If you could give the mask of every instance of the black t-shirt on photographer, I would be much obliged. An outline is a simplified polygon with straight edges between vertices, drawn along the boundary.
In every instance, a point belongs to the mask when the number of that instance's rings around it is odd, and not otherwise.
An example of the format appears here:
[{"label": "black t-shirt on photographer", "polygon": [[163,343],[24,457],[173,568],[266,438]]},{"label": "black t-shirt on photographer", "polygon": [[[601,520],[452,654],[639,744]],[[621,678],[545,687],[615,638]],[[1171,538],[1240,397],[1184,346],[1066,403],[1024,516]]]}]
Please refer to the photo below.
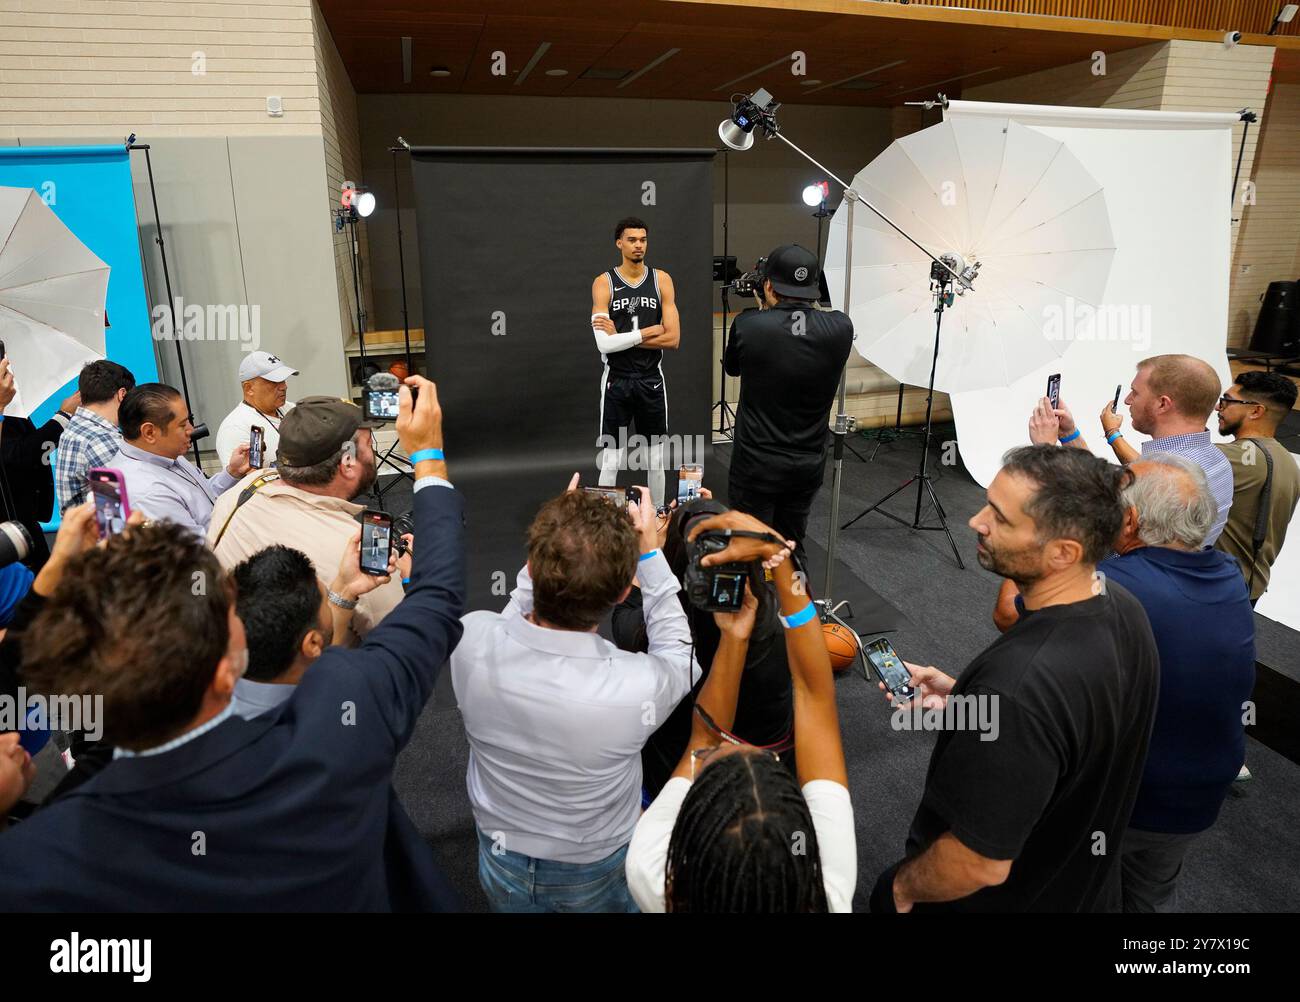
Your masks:
[{"label": "black t-shirt on photographer", "polygon": [[939,734],[929,765],[924,794],[908,835],[907,856],[915,856],[949,830],[967,847],[994,860],[1014,859],[1007,881],[951,903],[917,905],[915,910],[1072,912],[1118,910],[1118,850],[1140,785],[1157,700],[1159,659],[1146,614],[1134,596],[1110,581],[1105,593],[1082,602],[1031,611],[971,663],[954,686],[953,695],[996,696],[997,739],[982,742],[977,730],[946,730]]},{"label": "black t-shirt on photographer", "polygon": [[798,490],[822,479],[828,436],[828,417],[853,340],[853,324],[843,312],[815,310],[810,304],[787,301],[767,310],[749,309],[738,315],[732,325],[724,360],[725,372],[742,378],[730,470],[732,478],[754,489],[778,491]]}]

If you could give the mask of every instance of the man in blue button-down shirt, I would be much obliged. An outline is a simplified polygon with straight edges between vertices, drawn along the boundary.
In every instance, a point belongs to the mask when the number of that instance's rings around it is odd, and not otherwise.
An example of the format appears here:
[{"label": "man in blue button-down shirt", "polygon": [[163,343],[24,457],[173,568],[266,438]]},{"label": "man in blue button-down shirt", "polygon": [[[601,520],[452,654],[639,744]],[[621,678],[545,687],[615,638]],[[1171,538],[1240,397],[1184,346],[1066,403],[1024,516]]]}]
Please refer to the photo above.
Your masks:
[{"label": "man in blue button-down shirt", "polygon": [[128,506],[154,520],[167,520],[179,524],[201,538],[205,537],[217,496],[236,484],[249,469],[247,442],[236,448],[226,469],[211,478],[183,457],[190,447],[193,428],[188,407],[178,390],[164,384],[149,383],[136,386],[126,394],[119,408],[119,423],[124,441],[108,465],[121,471],[125,479]]}]

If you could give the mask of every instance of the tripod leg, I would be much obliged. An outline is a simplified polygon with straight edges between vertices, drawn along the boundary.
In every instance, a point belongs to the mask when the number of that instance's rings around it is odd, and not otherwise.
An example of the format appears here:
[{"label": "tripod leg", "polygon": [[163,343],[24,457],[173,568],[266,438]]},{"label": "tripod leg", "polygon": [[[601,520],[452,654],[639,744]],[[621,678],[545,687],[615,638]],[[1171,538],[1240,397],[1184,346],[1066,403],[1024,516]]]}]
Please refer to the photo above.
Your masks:
[{"label": "tripod leg", "polygon": [[949,527],[938,496],[928,478],[925,479],[925,486],[935,506],[944,532],[947,537],[959,568],[964,570],[964,564]]},{"label": "tripod leg", "polygon": [[918,477],[914,476],[899,487],[882,498],[874,504],[861,512],[850,521],[840,527],[845,530],[858,520],[867,514],[878,509],[885,503],[909,487]]}]

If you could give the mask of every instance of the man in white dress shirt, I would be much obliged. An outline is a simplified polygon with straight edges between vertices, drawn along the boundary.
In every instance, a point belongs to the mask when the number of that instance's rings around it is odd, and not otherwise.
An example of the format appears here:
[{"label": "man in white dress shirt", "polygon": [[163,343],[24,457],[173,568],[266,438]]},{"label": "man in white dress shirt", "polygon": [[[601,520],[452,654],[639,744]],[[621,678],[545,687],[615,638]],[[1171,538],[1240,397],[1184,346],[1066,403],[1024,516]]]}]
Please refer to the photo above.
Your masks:
[{"label": "man in white dress shirt", "polygon": [[249,442],[251,426],[257,425],[264,430],[264,454],[262,467],[270,467],[276,459],[281,419],[294,404],[287,402],[287,379],[300,373],[265,350],[246,354],[240,365],[238,375],[242,388],[243,400],[222,421],[218,429],[215,448],[222,463],[228,464],[236,447]]},{"label": "man in white dress shirt", "polygon": [[[504,612],[475,611],[463,616],[464,635],[451,658],[452,681],[470,744],[467,784],[480,839],[479,877],[494,911],[636,911],[627,887],[623,860],[641,810],[641,748],[698,679],[687,617],[677,597],[679,585],[657,544],[657,514],[646,487],[626,511],[595,495],[578,490],[576,474],[568,492],[542,506],[528,533],[528,561]],[[635,577],[642,589],[649,646],[645,654],[624,652],[597,634],[597,626],[629,592]]]}]

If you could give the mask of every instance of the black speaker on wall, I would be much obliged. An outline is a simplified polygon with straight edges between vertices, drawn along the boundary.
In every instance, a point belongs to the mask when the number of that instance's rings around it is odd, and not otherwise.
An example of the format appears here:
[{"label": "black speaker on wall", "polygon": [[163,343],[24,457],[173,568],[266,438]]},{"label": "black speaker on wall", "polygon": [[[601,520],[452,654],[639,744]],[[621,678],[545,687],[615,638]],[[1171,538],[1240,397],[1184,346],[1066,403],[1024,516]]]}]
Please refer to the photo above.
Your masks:
[{"label": "black speaker on wall", "polygon": [[1284,356],[1300,356],[1300,281],[1280,281],[1270,283],[1266,291],[1249,346],[1250,350],[1271,353]]}]

